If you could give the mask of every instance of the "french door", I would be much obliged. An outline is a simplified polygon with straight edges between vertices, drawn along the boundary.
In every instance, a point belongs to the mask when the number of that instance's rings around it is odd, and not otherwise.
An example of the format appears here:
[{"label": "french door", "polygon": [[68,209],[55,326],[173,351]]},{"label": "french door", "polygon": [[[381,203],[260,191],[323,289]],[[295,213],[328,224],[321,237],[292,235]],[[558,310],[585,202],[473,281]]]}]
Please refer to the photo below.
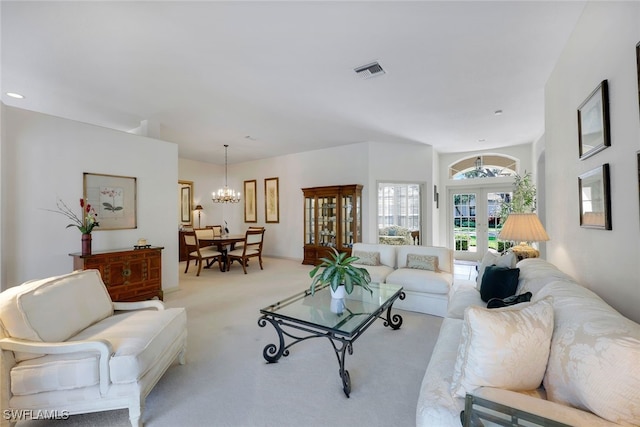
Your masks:
[{"label": "french door", "polygon": [[454,249],[454,256],[456,259],[480,261],[489,248],[500,250],[498,236],[501,229],[500,215],[500,209],[502,201],[511,199],[511,185],[503,186],[481,187],[456,187],[449,190],[449,219],[448,223],[449,239]]}]

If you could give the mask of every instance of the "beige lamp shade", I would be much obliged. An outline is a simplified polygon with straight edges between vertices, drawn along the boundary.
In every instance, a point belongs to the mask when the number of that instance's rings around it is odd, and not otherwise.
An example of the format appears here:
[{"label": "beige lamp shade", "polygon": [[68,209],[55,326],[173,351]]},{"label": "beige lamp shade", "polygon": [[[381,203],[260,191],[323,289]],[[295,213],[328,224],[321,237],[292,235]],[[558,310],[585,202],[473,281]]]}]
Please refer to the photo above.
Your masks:
[{"label": "beige lamp shade", "polygon": [[531,242],[548,241],[549,238],[539,219],[535,213],[511,213],[504,224],[498,238],[502,240],[521,242],[509,249],[521,260],[527,258],[535,258],[539,257],[539,251],[526,244],[526,242]]},{"label": "beige lamp shade", "polygon": [[546,232],[539,219],[535,213],[510,213],[498,237],[502,240],[521,242],[531,242],[548,241],[549,237]]}]

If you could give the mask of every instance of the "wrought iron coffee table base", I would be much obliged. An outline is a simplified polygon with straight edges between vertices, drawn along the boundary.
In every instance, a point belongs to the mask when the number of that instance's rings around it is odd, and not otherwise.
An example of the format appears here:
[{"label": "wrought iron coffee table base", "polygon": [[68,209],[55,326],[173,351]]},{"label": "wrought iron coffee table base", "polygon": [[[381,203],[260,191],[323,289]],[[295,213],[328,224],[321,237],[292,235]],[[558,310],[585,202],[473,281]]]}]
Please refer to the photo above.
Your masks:
[{"label": "wrought iron coffee table base", "polygon": [[[327,338],[331,343],[336,355],[339,366],[339,375],[342,381],[343,390],[348,399],[351,391],[351,382],[349,372],[345,368],[346,353],[353,354],[353,342],[377,319],[383,319],[385,327],[391,327],[394,331],[401,327],[403,320],[399,314],[391,314],[393,300],[388,306],[384,306],[350,336],[343,336],[331,331],[323,331],[303,322],[299,323],[282,319],[269,314],[264,315],[258,319],[258,325],[263,328],[268,322],[272,324],[278,335],[278,344],[268,344],[263,351],[263,358],[270,363],[276,363],[283,356],[289,356],[289,348],[298,343],[313,338]],[[288,327],[310,334],[302,336],[296,335],[283,329],[283,327]],[[400,300],[405,300],[405,293],[401,292],[399,296]],[[285,345],[285,336],[293,340]],[[386,317],[381,316],[386,308]],[[358,315],[352,313],[349,315]]]}]

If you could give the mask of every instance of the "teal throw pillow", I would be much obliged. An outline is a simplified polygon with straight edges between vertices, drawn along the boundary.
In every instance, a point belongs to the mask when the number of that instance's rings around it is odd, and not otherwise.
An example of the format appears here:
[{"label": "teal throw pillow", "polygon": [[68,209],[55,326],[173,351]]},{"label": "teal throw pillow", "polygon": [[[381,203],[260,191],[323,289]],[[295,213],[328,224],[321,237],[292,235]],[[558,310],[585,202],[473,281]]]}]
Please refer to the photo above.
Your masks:
[{"label": "teal throw pillow", "polygon": [[396,236],[396,230],[394,229],[389,229],[388,232],[388,236]]},{"label": "teal throw pillow", "polygon": [[480,291],[481,297],[484,302],[488,302],[492,298],[498,298],[502,299],[514,295],[517,289],[520,269],[515,268],[500,267],[493,265],[486,268],[483,276]]}]

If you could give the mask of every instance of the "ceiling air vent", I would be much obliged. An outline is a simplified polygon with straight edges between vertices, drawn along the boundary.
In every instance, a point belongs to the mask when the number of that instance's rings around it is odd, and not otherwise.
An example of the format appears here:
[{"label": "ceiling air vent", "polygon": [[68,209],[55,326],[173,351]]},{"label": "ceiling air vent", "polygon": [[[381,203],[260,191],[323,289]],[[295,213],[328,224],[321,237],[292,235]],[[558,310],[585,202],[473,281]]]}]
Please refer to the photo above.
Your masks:
[{"label": "ceiling air vent", "polygon": [[382,75],[386,73],[385,71],[377,61],[372,63],[355,68],[354,70],[358,76],[362,79],[366,79]]}]

